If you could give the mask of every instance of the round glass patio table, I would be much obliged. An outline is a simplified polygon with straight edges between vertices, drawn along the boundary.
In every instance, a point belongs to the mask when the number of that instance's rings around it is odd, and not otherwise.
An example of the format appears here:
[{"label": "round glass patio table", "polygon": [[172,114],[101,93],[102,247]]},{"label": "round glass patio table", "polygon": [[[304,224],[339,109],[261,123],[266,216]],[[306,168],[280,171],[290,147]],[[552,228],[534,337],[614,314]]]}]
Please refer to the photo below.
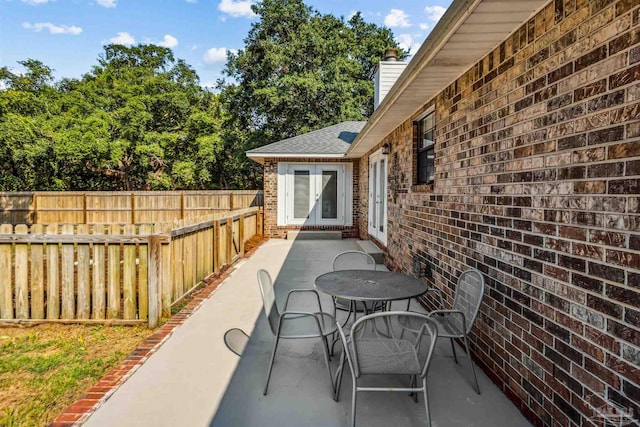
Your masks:
[{"label": "round glass patio table", "polygon": [[428,290],[428,286],[421,280],[402,273],[372,270],[342,270],[322,274],[315,279],[315,286],[318,290],[335,297],[359,301],[391,301],[409,299],[422,295]]}]

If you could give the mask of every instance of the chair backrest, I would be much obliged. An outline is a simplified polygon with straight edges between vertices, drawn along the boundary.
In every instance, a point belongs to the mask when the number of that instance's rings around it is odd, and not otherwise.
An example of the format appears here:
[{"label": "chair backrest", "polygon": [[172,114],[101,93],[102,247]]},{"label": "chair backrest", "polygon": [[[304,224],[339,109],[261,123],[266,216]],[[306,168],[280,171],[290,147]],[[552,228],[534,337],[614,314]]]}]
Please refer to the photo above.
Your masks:
[{"label": "chair backrest", "polygon": [[376,263],[372,256],[364,252],[352,250],[350,251],[346,251],[339,254],[333,259],[333,271],[350,270],[376,270]]},{"label": "chair backrest", "polygon": [[[394,369],[402,366],[417,355],[421,370],[420,377],[426,376],[437,339],[437,323],[422,313],[401,311],[377,312],[376,313],[361,317],[352,326],[348,339],[338,322],[339,333],[345,349],[351,349],[351,351],[346,351],[347,357],[354,376],[358,377],[362,374],[395,374]],[[417,334],[409,332],[402,328],[399,320],[406,317],[415,318],[410,320],[424,323]],[[415,353],[411,348],[415,349]]]},{"label": "chair backrest", "polygon": [[258,282],[260,289],[263,301],[264,310],[272,332],[275,335],[277,331],[280,314],[277,305],[272,280],[268,272],[261,268],[257,273]]},{"label": "chair backrest", "polygon": [[466,328],[465,333],[469,333],[476,319],[484,293],[485,283],[484,277],[481,272],[475,269],[471,269],[462,273],[458,280],[452,309],[463,311],[465,318],[465,324]]},{"label": "chair backrest", "polygon": [[247,343],[248,343],[249,337],[242,329],[237,328],[233,328],[226,331],[224,335],[224,341],[229,350],[236,354],[236,355],[241,356]]}]

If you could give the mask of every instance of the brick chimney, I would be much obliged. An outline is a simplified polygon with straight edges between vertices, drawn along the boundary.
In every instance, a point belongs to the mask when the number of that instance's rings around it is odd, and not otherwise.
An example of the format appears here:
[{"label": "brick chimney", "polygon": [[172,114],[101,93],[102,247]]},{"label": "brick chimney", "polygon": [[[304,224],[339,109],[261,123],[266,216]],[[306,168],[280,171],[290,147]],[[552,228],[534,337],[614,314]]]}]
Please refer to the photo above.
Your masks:
[{"label": "brick chimney", "polygon": [[398,49],[390,48],[385,50],[384,54],[378,66],[374,75],[374,110],[377,108],[407,65],[407,62],[398,61]]}]

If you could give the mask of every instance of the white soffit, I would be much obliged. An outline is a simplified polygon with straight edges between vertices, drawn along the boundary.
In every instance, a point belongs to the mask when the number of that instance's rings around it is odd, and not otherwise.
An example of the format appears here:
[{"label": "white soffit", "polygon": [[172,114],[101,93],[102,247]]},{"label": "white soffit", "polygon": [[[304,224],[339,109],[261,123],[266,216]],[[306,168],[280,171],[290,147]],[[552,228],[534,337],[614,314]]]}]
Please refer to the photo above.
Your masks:
[{"label": "white soffit", "polygon": [[347,157],[361,157],[410,117],[421,107],[495,48],[512,33],[544,6],[548,4],[549,0],[455,0],[422,45],[346,153]]}]

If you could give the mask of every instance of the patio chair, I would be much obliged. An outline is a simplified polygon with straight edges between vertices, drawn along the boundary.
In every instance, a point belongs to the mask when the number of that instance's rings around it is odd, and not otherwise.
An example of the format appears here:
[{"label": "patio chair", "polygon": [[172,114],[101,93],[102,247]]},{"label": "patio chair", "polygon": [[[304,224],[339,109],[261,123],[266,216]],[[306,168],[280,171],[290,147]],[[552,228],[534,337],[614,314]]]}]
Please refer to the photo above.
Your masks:
[{"label": "patio chair", "polygon": [[237,355],[241,356],[247,343],[248,343],[249,337],[242,329],[237,328],[233,328],[226,331],[224,335],[224,342],[228,349]]},{"label": "patio chair", "polygon": [[[330,360],[327,337],[336,333],[336,323],[334,317],[327,313],[323,312],[319,295],[314,289],[296,289],[289,291],[284,306],[284,310],[281,314],[276,303],[272,279],[266,270],[260,269],[257,274],[259,286],[262,296],[265,313],[271,330],[275,337],[274,345],[269,365],[266,382],[263,394],[267,394],[270,379],[278,345],[280,339],[300,339],[317,338],[321,341],[332,390],[335,391],[329,361]],[[294,311],[288,309],[290,296],[297,293],[305,293],[314,295],[318,305],[318,312]]]},{"label": "patio chair", "polygon": [[[353,250],[349,250],[336,255],[333,261],[333,271],[350,270],[376,270],[376,263],[373,257],[365,252]],[[340,298],[334,298],[334,302],[335,308],[345,311],[349,311],[349,314],[343,326],[344,326],[349,319],[353,311],[355,317],[355,311],[366,312],[370,311],[374,307],[369,303],[360,303],[361,308],[358,308],[357,304],[353,301]]]},{"label": "patio chair", "polygon": [[[454,339],[462,339],[464,344],[474,380],[475,391],[480,395],[480,391],[475,370],[468,345],[468,336],[478,315],[484,293],[485,283],[484,277],[481,272],[475,269],[469,269],[461,274],[456,287],[452,309],[443,309],[431,311],[427,316],[437,322],[438,328],[438,337],[449,338],[455,362],[458,363],[454,342]],[[400,318],[399,323],[403,329],[416,333],[419,328],[414,319]]]},{"label": "patio chair", "polygon": [[[336,390],[334,398],[338,402],[344,368],[345,354],[350,367],[352,379],[352,407],[351,426],[356,427],[356,401],[358,392],[375,392],[400,391],[413,393],[414,399],[417,403],[417,392],[423,392],[427,426],[431,425],[427,388],[427,374],[437,338],[437,324],[427,316],[419,313],[396,311],[370,314],[359,319],[352,326],[350,336],[346,336],[342,327],[338,324],[338,331],[344,347],[340,365],[336,375]],[[410,377],[410,384],[406,387],[381,386],[377,387],[363,387],[358,385],[358,380],[367,375],[405,375]],[[404,339],[398,336],[401,330],[397,322],[399,316],[417,317],[423,325],[414,340]],[[421,378],[421,387],[417,386],[417,377]]]}]

